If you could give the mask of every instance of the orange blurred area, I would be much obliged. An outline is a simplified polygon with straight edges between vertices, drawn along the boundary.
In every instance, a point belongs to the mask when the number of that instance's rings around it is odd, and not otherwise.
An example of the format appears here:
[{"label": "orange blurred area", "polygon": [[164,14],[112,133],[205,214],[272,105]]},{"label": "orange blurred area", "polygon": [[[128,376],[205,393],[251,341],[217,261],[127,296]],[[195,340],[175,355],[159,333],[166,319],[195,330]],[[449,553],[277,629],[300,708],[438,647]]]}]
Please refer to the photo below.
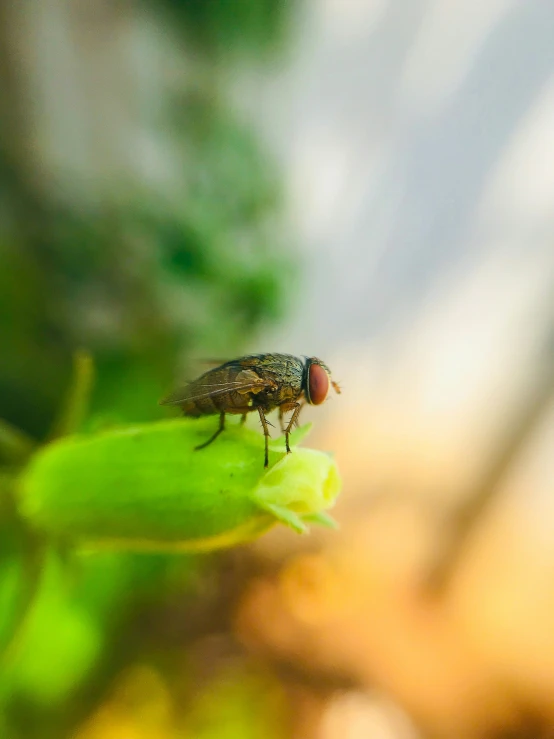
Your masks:
[{"label": "orange blurred area", "polygon": [[[236,628],[240,639],[258,655],[290,666],[317,682],[353,683],[371,696],[387,696],[412,719],[424,736],[451,737],[530,736],[553,725],[554,643],[550,622],[554,607],[554,544],[550,533],[554,521],[552,443],[554,436],[552,381],[540,363],[533,367],[533,347],[540,344],[541,319],[529,323],[525,337],[519,335],[520,361],[512,360],[514,339],[508,316],[489,307],[498,297],[490,283],[478,322],[467,322],[468,313],[479,314],[472,276],[451,293],[449,300],[431,308],[407,341],[399,341],[385,375],[379,354],[354,349],[333,359],[348,379],[344,394],[314,431],[317,446],[335,452],[346,486],[335,513],[342,530],[299,543],[285,531],[274,531],[255,545],[255,555],[272,567],[249,585],[236,614]],[[532,315],[532,304],[521,301],[521,314]],[[488,334],[488,347],[477,341],[479,334]],[[411,735],[391,729],[387,736]],[[323,728],[309,736],[325,736]]]}]

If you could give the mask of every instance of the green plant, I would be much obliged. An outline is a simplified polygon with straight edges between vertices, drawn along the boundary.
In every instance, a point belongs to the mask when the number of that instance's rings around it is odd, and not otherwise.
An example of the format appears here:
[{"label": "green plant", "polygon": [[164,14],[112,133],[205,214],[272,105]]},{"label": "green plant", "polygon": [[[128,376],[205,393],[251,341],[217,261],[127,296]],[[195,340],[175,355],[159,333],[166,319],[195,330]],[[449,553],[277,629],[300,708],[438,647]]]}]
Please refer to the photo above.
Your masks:
[{"label": "green plant", "polygon": [[[213,424],[214,419],[175,419],[78,434],[72,432],[82,426],[93,376],[90,358],[82,353],[77,357],[75,379],[48,443],[38,449],[18,431],[2,425],[4,445],[12,454],[13,466],[6,466],[0,489],[5,536],[3,542],[0,600],[4,605],[0,627],[0,645],[4,653],[4,670],[28,689],[29,685],[62,692],[77,679],[75,673],[87,670],[100,650],[101,630],[82,603],[69,607],[64,592],[63,558],[59,555],[109,548],[119,553],[131,552],[204,551],[236,546],[261,534],[279,522],[302,534],[310,524],[335,525],[325,510],[332,506],[341,486],[334,459],[323,452],[298,447],[287,455],[283,438],[271,444],[268,470],[262,466],[262,436],[238,424],[231,424],[219,441],[198,452],[193,449]],[[53,636],[58,624],[65,624],[56,650],[73,655],[57,683],[42,679],[48,670]],[[25,656],[27,668],[8,669],[17,650]],[[294,433],[290,441],[294,447],[310,429],[307,425]],[[112,567],[106,573],[122,584],[122,573]],[[77,642],[87,649],[75,659],[73,646]],[[44,639],[44,624],[50,624],[49,639]]]}]

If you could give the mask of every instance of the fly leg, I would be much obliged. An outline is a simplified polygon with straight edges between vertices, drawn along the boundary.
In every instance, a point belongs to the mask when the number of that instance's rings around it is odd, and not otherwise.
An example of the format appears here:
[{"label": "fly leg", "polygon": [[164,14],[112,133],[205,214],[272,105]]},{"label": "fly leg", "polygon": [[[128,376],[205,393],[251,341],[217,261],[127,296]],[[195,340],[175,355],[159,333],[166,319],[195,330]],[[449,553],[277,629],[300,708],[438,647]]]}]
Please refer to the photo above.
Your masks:
[{"label": "fly leg", "polygon": [[225,413],[223,410],[220,414],[219,428],[217,430],[207,441],[195,447],[195,450],[199,450],[206,447],[214,441],[225,428]]},{"label": "fly leg", "polygon": [[285,430],[285,436],[287,454],[291,452],[289,442],[289,436],[292,428],[295,423],[297,424],[297,421],[302,405],[301,403],[296,403],[293,405],[291,404],[288,409],[289,410],[294,409],[293,413]]},{"label": "fly leg", "polygon": [[247,413],[243,413],[241,417],[240,425],[244,425],[246,421],[247,417]]},{"label": "fly leg", "polygon": [[265,440],[265,449],[264,468],[268,468],[268,445],[269,433],[268,424],[264,414],[264,412],[261,406],[258,406],[257,410],[258,410],[260,418],[261,423],[263,428]]},{"label": "fly leg", "polygon": [[296,427],[298,428],[299,426],[299,414],[302,407],[304,407],[305,403],[306,402],[301,402],[297,405],[299,405],[299,407],[293,422]]}]

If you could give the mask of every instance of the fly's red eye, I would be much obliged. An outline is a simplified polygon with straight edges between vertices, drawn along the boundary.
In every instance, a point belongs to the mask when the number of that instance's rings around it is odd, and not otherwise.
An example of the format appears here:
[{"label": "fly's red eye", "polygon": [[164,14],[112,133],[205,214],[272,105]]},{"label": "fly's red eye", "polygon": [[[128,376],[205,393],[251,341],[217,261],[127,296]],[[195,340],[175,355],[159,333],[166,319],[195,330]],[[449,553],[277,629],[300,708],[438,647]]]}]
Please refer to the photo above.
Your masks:
[{"label": "fly's red eye", "polygon": [[328,374],[319,364],[314,363],[310,365],[308,372],[308,401],[310,404],[317,405],[323,403],[327,396],[330,384]]}]

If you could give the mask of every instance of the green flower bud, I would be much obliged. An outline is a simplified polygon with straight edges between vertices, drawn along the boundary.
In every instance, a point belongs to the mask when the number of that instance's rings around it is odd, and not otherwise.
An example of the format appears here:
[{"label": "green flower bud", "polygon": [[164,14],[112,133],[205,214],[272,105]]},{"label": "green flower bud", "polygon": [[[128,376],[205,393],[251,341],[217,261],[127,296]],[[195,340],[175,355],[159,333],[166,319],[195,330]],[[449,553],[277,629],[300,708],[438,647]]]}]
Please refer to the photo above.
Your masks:
[{"label": "green flower bud", "polygon": [[[195,451],[194,447],[213,434],[215,418],[173,420],[113,430],[85,437],[69,437],[48,445],[36,454],[20,478],[20,511],[38,528],[49,534],[90,547],[109,546],[131,550],[165,550],[199,551],[233,546],[256,537],[279,521],[299,532],[307,531],[307,523],[334,524],[324,511],[332,506],[340,488],[340,478],[334,460],[326,453],[297,447],[287,455],[282,440],[270,444],[270,467],[263,468],[263,436],[240,425],[229,424],[224,433],[208,447]],[[310,429],[305,427],[290,439],[295,443]]]}]

